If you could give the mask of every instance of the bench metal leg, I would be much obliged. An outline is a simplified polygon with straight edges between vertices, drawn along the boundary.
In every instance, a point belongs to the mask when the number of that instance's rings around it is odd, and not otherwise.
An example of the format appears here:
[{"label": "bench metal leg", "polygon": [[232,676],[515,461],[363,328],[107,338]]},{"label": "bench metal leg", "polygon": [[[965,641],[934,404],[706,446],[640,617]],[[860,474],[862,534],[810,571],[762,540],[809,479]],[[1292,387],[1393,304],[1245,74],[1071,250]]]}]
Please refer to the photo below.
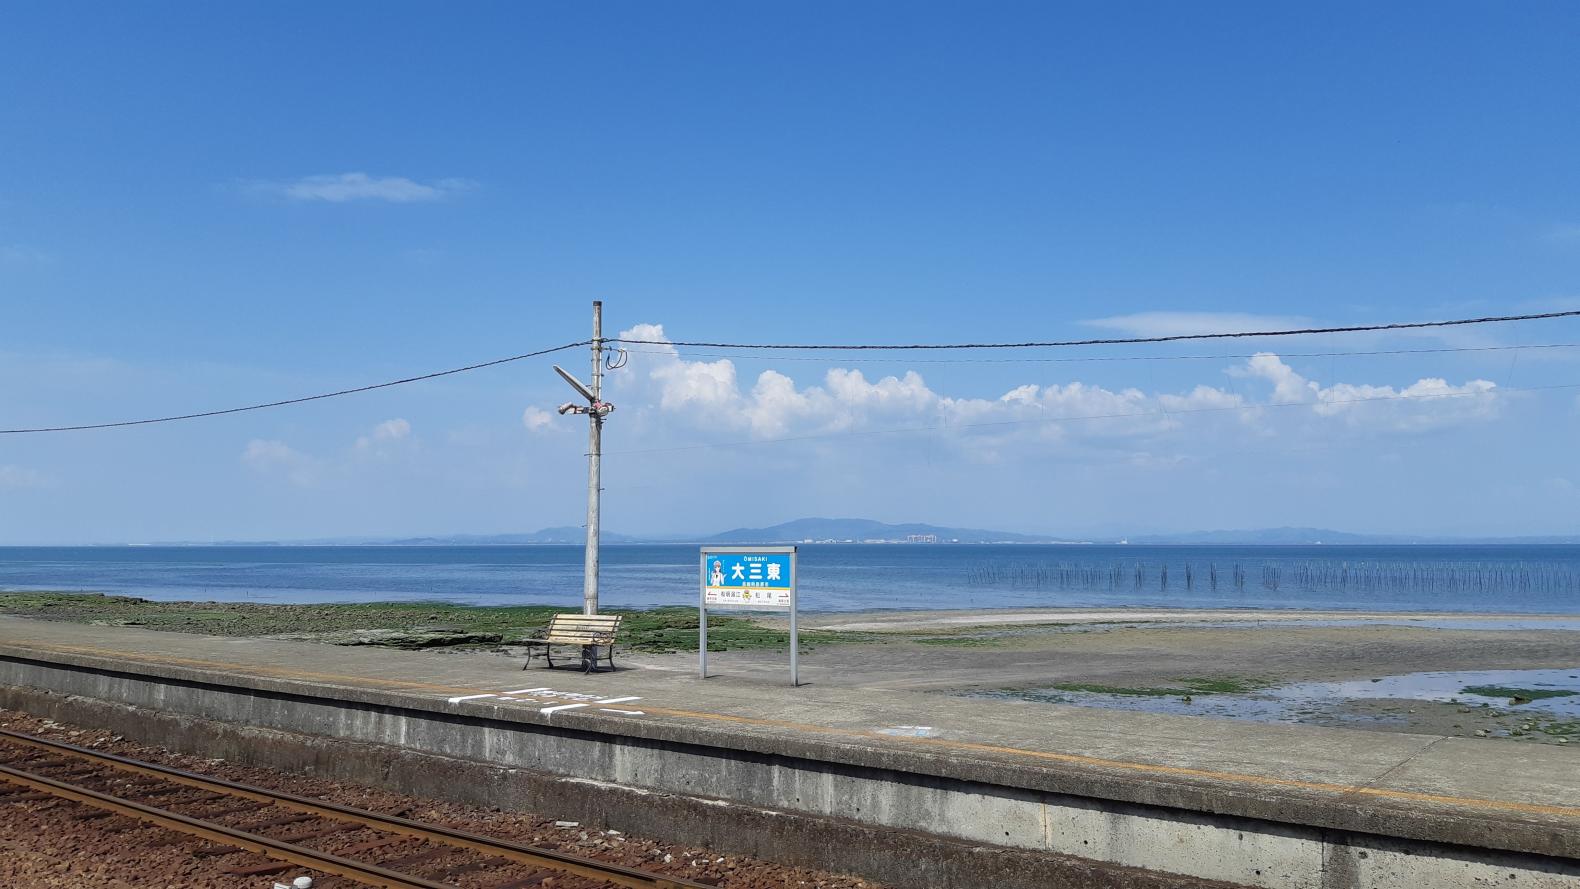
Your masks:
[{"label": "bench metal leg", "polygon": [[528,645],[524,664],[522,670],[528,669],[531,665],[535,657],[540,656],[540,649],[544,649],[541,653],[546,655],[546,647],[535,645]]},{"label": "bench metal leg", "polygon": [[[579,665],[583,673],[600,672],[599,661],[607,662],[609,672],[618,670],[613,660],[613,644],[602,646],[595,644],[579,645]],[[546,661],[548,669],[557,669],[552,656],[554,644],[541,644],[528,647],[523,670],[529,669],[536,658],[541,657]],[[606,650],[600,655],[598,650],[601,646]]]}]

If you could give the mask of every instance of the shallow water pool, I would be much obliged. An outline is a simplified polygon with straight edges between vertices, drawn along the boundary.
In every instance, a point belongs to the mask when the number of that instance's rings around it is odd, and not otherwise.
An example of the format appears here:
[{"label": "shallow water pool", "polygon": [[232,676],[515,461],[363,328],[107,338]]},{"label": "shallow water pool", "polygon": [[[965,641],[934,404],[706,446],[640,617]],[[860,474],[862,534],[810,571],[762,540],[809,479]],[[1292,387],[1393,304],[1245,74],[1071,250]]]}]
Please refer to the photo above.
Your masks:
[{"label": "shallow water pool", "polygon": [[[1181,684],[1178,694],[1158,694],[1159,688],[1136,694],[1063,689],[1057,687],[1002,690],[971,695],[1159,713],[1216,717],[1268,722],[1303,722],[1319,716],[1342,717],[1342,708],[1357,701],[1388,700],[1451,703],[1473,708],[1498,708],[1549,716],[1580,717],[1580,667],[1564,669],[1421,672],[1363,680],[1293,683],[1264,687],[1241,693],[1202,693]],[[1492,687],[1545,691],[1555,696],[1535,698],[1526,703],[1512,704],[1509,696],[1466,693],[1465,688]],[[1372,714],[1363,718],[1373,721],[1386,720],[1388,716]]]}]

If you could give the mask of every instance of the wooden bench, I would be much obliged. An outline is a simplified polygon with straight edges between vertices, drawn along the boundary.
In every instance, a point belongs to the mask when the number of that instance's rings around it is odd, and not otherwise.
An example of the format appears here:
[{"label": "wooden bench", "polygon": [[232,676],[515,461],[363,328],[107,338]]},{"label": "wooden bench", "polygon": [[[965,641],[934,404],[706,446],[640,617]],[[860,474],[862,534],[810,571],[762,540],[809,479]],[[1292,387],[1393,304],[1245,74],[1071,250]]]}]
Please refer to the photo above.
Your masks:
[{"label": "wooden bench", "polygon": [[[574,646],[581,649],[580,658],[583,673],[596,671],[599,659],[607,660],[610,670],[615,669],[612,658],[616,635],[622,619],[622,615],[587,615],[562,612],[553,616],[547,627],[536,636],[518,643],[528,647],[528,658],[522,669],[527,669],[540,650],[550,669],[555,667],[551,656],[554,646]],[[598,647],[603,647],[606,651],[601,659],[598,654]]]}]

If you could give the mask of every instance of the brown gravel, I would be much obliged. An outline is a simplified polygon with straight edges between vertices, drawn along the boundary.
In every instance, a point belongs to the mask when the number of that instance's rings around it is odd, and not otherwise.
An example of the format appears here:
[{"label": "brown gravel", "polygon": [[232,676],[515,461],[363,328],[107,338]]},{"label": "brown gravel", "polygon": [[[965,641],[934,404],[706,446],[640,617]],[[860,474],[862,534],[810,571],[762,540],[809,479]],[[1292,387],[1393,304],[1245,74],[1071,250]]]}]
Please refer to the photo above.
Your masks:
[{"label": "brown gravel", "polygon": [[[372,788],[201,758],[132,743],[101,730],[83,729],[0,708],[0,727],[210,776],[426,822],[733,889],[883,889],[867,880],[659,842],[580,825],[572,828],[556,827],[554,817],[496,810],[401,795]],[[318,889],[350,889],[351,881],[294,868],[277,874],[238,876],[225,871],[268,862],[253,853],[203,854],[215,850],[213,843],[64,800],[42,799],[0,805],[0,884],[10,889],[188,889],[268,889],[277,881],[289,884],[296,876],[311,875]],[[527,865],[454,875],[449,881],[468,889],[483,889],[538,873]],[[364,830],[302,841],[317,849],[343,854],[380,837]],[[373,852],[359,849],[359,860],[394,861],[423,847],[417,840],[398,840]],[[609,884],[558,874],[540,882],[543,889],[595,889]],[[270,836],[324,829],[326,822],[314,820],[270,830]],[[266,813],[225,820],[240,828],[283,814],[273,809]],[[404,870],[438,879],[415,862]],[[230,800],[213,801],[213,812],[234,805]],[[448,855],[445,868],[466,860]]]}]

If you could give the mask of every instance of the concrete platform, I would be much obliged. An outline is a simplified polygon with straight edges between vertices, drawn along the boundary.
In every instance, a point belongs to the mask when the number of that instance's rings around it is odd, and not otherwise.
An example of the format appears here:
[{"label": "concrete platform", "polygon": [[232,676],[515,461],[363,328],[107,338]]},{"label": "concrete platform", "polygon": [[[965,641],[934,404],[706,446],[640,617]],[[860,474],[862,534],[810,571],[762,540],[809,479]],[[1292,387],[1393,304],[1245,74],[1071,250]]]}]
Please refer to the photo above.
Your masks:
[{"label": "concrete platform", "polygon": [[[178,634],[0,618],[0,679],[10,687],[5,705],[46,706],[39,692],[196,720],[407,749],[456,760],[531,771],[610,794],[600,806],[650,793],[771,813],[790,818],[833,818],[872,829],[1000,850],[1032,874],[1028,855],[1074,856],[1103,864],[1252,886],[1331,888],[1502,885],[1580,888],[1580,750],[1513,743],[1155,715],[814,683],[795,689],[758,671],[732,676],[729,656],[712,656],[713,679],[626,659],[627,670],[586,676],[569,670],[520,669],[520,662],[489,654],[416,652]],[[825,847],[825,866],[872,860],[871,871],[901,865]],[[923,885],[972,885],[944,866],[911,876]],[[1106,885],[1147,885],[1136,873],[1112,871]],[[772,848],[773,836],[741,841],[761,852]]]}]

